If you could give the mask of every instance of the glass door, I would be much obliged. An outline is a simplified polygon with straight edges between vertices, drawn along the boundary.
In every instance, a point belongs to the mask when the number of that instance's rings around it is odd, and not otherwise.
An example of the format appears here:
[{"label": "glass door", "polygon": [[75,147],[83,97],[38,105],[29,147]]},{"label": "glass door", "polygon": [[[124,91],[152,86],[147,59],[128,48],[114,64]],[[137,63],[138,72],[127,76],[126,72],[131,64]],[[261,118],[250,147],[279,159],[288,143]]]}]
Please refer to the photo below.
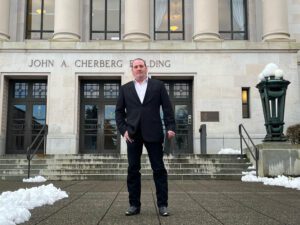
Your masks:
[{"label": "glass door", "polygon": [[[175,138],[171,142],[170,149],[171,147],[170,153],[175,154],[193,153],[193,127],[192,118],[193,120],[192,111],[192,81],[168,80],[163,80],[168,93],[170,97],[173,108],[176,125],[176,134]],[[161,118],[163,118],[163,114],[161,111]]]},{"label": "glass door", "polygon": [[192,153],[192,124],[191,118],[192,120],[191,107],[187,104],[176,104],[175,102],[174,110],[176,125],[176,134],[175,139],[176,143],[174,147],[175,149],[174,148],[175,153]]},{"label": "glass door", "polygon": [[97,153],[99,150],[99,145],[100,141],[99,138],[100,132],[100,128],[101,124],[99,122],[100,118],[99,117],[99,106],[96,104],[84,104],[82,107],[83,120],[83,124],[81,126],[82,132],[82,136],[81,149],[84,149],[84,152],[89,153]]},{"label": "glass door", "polygon": [[[47,85],[47,81],[29,81],[24,80],[20,81],[10,81],[9,90],[8,120],[7,127],[7,154],[26,154],[27,148],[33,141],[37,135],[46,123],[46,107]],[[42,143],[39,148],[38,153],[44,153],[44,144]]]},{"label": "glass door", "polygon": [[115,118],[115,107],[118,95],[120,83],[112,81],[81,81],[81,104],[80,121],[81,119],[80,128],[80,152],[85,153],[119,153],[119,149],[120,138],[117,132],[117,128]]},{"label": "glass door", "polygon": [[103,150],[105,151],[112,152],[116,149],[118,148],[118,139],[116,122],[115,117],[115,110],[116,106],[114,105],[105,104],[104,107],[104,111],[103,109],[104,115],[103,138]]},{"label": "glass door", "polygon": [[26,125],[26,121],[27,105],[25,104],[13,104],[10,110],[12,113],[8,115],[10,115],[9,122],[10,120],[10,125],[8,128],[8,152],[6,153],[25,153],[25,143]]}]

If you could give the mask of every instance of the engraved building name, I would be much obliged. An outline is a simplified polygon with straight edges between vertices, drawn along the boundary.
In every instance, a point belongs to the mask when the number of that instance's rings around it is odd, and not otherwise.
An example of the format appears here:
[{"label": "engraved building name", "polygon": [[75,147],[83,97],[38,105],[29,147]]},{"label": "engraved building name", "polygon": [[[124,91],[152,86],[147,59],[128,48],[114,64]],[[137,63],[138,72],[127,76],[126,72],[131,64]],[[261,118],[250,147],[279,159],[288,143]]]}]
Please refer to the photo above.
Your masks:
[{"label": "engraved building name", "polygon": [[[34,58],[29,61],[28,66],[28,67],[33,68],[52,68],[56,66],[62,67],[70,67],[70,66],[78,68],[122,68],[124,64],[124,60],[114,60],[110,59],[106,60],[102,59],[77,59],[73,61],[62,60],[60,61],[52,59],[38,59]],[[159,60],[149,59],[151,60],[146,60],[146,62],[147,66],[151,68],[155,67],[160,68],[170,68],[171,66],[171,61],[169,60]],[[131,59],[128,63],[131,65],[132,61]]]}]

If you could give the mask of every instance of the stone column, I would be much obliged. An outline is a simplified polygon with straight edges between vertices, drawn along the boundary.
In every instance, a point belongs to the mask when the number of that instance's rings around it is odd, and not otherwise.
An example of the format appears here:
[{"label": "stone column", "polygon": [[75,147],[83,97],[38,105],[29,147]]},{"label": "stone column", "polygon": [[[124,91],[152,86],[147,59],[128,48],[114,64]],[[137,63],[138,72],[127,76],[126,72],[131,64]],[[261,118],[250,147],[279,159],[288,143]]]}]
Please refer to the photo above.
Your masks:
[{"label": "stone column", "polygon": [[219,29],[219,15],[218,0],[194,0],[194,33],[193,40],[195,41],[216,40],[220,40]]},{"label": "stone column", "polygon": [[[75,73],[74,68],[70,67],[67,67],[62,70],[59,66],[51,70],[51,77],[52,78],[48,77],[48,86],[50,90],[47,95],[47,105],[49,106],[47,110],[47,120],[48,126],[47,145],[46,154],[78,154],[79,150],[79,136],[77,127],[79,122],[79,112],[80,110],[78,96],[79,86],[79,80]],[[57,57],[58,60],[63,58],[61,57]]]},{"label": "stone column", "polygon": [[79,41],[80,37],[80,0],[55,0],[55,12],[54,31],[53,40],[64,41]]},{"label": "stone column", "polygon": [[1,18],[0,23],[0,41],[6,41],[10,39],[9,34],[9,24],[10,0],[0,0],[0,6],[1,4],[0,11]]},{"label": "stone column", "polygon": [[262,39],[265,41],[288,40],[290,36],[288,29],[287,1],[285,0],[262,0],[263,18],[263,35]]},{"label": "stone column", "polygon": [[125,30],[123,38],[124,40],[133,41],[149,41],[150,39],[150,1],[148,0],[126,0],[125,3]]}]

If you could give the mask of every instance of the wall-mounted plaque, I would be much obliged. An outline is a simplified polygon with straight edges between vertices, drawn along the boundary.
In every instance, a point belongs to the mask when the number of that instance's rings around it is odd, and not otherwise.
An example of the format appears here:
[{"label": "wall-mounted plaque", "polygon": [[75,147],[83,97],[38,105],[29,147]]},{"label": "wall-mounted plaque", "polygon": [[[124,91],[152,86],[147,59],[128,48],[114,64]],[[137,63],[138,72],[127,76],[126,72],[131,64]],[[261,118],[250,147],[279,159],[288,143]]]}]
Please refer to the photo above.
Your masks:
[{"label": "wall-mounted plaque", "polygon": [[217,111],[202,111],[201,114],[201,122],[219,122],[219,112]]}]

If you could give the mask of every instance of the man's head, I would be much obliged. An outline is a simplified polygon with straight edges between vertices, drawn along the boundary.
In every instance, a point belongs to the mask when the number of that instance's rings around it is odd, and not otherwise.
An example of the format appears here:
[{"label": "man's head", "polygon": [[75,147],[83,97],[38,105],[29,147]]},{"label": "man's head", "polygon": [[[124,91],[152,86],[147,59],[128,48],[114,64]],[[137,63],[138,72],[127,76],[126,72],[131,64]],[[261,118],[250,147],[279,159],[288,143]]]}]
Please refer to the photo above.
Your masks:
[{"label": "man's head", "polygon": [[144,60],[140,58],[137,58],[132,61],[132,73],[136,81],[141,82],[146,79],[147,75],[148,69]]}]

